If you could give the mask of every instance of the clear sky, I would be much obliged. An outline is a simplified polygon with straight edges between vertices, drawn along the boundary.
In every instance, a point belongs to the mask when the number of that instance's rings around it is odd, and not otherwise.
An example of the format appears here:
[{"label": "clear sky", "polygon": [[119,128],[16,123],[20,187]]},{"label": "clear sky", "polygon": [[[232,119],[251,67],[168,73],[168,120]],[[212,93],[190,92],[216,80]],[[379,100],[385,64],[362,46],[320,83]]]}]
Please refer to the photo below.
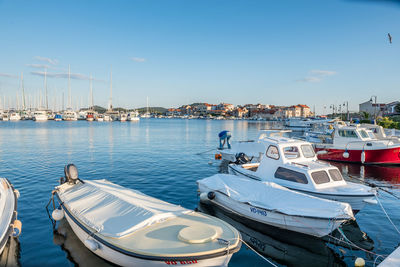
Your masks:
[{"label": "clear sky", "polygon": [[[88,76],[92,73],[95,104],[105,106],[108,102],[111,65],[113,73],[113,105],[125,107],[144,107],[148,95],[151,106],[171,107],[194,102],[226,102],[235,104],[258,103],[285,105],[304,103],[320,112],[324,112],[324,107],[349,101],[351,110],[358,110],[359,103],[369,100],[372,95],[376,95],[379,103],[400,100],[400,1],[346,0],[289,0],[197,1],[193,0],[91,1],[36,1],[0,0],[0,95],[15,106],[17,92],[20,94],[18,75],[23,71],[25,88],[28,98],[37,99],[44,90],[43,71],[47,67],[49,100],[51,108],[55,99],[60,106],[63,91],[66,99],[68,86],[67,71],[70,64],[72,76],[71,85],[74,105],[87,105],[89,96],[89,85]],[[392,45],[388,39],[388,32],[392,37]]]}]

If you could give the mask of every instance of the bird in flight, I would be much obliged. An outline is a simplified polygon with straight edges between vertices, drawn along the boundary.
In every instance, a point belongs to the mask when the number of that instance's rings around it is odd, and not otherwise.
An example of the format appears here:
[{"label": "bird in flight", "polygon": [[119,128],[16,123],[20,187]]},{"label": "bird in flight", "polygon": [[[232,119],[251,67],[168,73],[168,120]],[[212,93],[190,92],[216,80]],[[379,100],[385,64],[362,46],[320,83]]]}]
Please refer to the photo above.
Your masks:
[{"label": "bird in flight", "polygon": [[390,33],[388,33],[388,37],[390,45],[392,42],[392,35],[391,37]]}]

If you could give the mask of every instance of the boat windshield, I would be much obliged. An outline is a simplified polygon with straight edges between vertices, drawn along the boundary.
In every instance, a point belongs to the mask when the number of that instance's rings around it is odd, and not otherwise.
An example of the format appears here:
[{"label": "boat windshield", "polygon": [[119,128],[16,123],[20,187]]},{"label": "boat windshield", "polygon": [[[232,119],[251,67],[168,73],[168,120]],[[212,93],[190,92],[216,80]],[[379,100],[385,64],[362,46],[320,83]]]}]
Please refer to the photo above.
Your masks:
[{"label": "boat windshield", "polygon": [[365,130],[360,130],[359,132],[362,138],[369,138],[369,136]]},{"label": "boat windshield", "polygon": [[304,156],[304,157],[309,158],[313,158],[315,155],[314,148],[313,150],[312,146],[307,144],[308,145],[301,145],[301,149]]},{"label": "boat windshield", "polygon": [[316,184],[321,184],[330,182],[330,180],[328,174],[327,175],[326,171],[316,171],[311,174],[312,178]]},{"label": "boat windshield", "polygon": [[338,132],[339,136],[343,137],[352,138],[358,138],[357,133],[356,135],[355,131],[351,130],[339,130]]},{"label": "boat windshield", "polygon": [[367,131],[368,134],[371,139],[376,139],[377,138],[375,134],[373,134],[375,133],[371,131]]},{"label": "boat windshield", "polygon": [[297,146],[291,146],[283,148],[283,152],[285,156],[285,158],[290,159],[295,159],[300,157],[300,155],[299,150]]},{"label": "boat windshield", "polygon": [[329,173],[330,175],[332,180],[335,181],[339,181],[343,180],[343,178],[340,172],[336,169],[331,169],[330,171],[329,169]]},{"label": "boat windshield", "polygon": [[275,173],[275,178],[293,182],[305,184],[308,184],[308,181],[306,176],[302,173],[298,172],[288,169],[282,167],[278,167],[277,171]]}]

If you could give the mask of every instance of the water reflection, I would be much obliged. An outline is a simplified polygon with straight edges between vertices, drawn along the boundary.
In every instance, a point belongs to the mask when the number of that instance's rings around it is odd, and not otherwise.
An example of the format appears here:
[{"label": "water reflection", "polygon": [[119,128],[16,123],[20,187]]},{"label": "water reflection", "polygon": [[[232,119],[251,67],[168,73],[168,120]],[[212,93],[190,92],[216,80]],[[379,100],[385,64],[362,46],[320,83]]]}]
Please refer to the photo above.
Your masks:
[{"label": "water reflection", "polygon": [[400,184],[400,168],[397,166],[372,165],[364,165],[351,163],[329,162],[333,165],[337,167],[341,170],[344,175],[377,180],[378,181],[382,181],[387,182],[393,184]]},{"label": "water reflection", "polygon": [[347,266],[341,257],[332,249],[325,244],[324,240],[301,234],[296,233],[273,227],[257,229],[257,224],[251,225],[243,221],[239,222],[240,218],[231,219],[223,210],[215,206],[199,203],[198,208],[201,211],[224,220],[233,226],[241,232],[242,238],[245,242],[262,255],[284,265],[291,266]]},{"label": "water reflection", "polygon": [[13,267],[20,266],[20,261],[19,263],[20,255],[20,246],[18,238],[10,237],[1,255],[0,256],[0,266],[5,267]]},{"label": "water reflection", "polygon": [[67,253],[67,257],[71,262],[77,266],[89,266],[104,267],[117,266],[108,262],[97,256],[87,249],[84,245],[75,234],[70,226],[67,221],[64,219],[59,222],[56,230],[53,234],[53,243],[61,247],[61,249]]}]

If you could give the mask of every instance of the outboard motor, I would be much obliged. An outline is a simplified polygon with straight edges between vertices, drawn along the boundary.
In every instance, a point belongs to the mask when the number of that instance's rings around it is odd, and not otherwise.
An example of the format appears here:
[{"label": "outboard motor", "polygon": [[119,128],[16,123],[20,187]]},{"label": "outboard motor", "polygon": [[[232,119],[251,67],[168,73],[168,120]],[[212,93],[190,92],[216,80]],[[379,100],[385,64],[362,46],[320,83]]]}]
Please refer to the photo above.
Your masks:
[{"label": "outboard motor", "polygon": [[252,159],[249,158],[245,153],[241,152],[236,155],[236,159],[235,164],[245,164],[251,161]]},{"label": "outboard motor", "polygon": [[77,180],[79,180],[78,176],[78,172],[77,167],[73,164],[67,164],[64,169],[65,177],[68,183],[75,184],[76,184]]}]

